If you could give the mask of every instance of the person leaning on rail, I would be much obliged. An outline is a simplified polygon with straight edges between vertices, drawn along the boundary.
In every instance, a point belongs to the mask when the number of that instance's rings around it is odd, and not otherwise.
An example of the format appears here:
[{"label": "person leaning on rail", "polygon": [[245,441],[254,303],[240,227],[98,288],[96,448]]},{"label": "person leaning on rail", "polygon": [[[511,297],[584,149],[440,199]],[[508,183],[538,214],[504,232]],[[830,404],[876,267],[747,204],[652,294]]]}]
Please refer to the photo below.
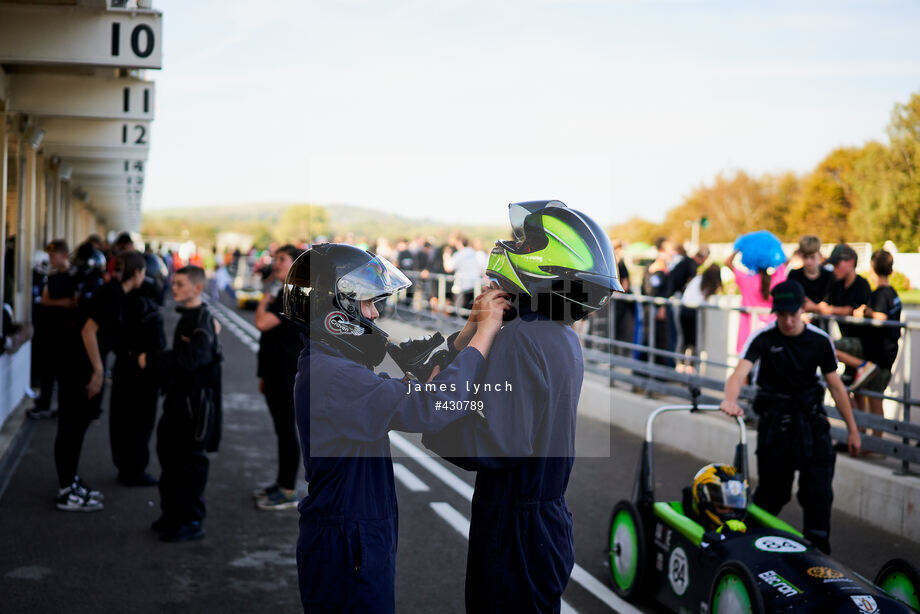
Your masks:
[{"label": "person leaning on rail", "polygon": [[820,369],[848,431],[848,449],[852,456],[860,452],[860,439],[846,389],[836,371],[837,361],[833,344],[826,332],[802,320],[805,295],[801,285],[794,281],[785,281],[775,286],[771,292],[776,320],[752,335],[748,340],[739,363],[727,380],[724,399],[721,404],[722,411],[733,416],[743,416],[743,411],[737,403],[742,384],[751,372],[755,363],[759,363],[755,382],[758,388],[752,407],[759,418],[757,440],[758,486],[753,495],[753,502],[775,516],[789,500],[795,472],[799,473],[798,499],[803,509],[803,534],[821,551],[830,553],[830,516],[833,497],[832,484],[835,456],[823,403],[824,389],[815,371]]},{"label": "person leaning on rail", "polygon": [[305,613],[335,613],[388,614],[395,611],[395,572],[397,529],[397,503],[388,431],[413,432],[437,431],[470,412],[440,410],[469,401],[508,305],[501,290],[487,290],[476,299],[465,328],[451,339],[455,355],[443,372],[434,371],[431,388],[421,385],[415,390],[402,381],[372,371],[384,359],[388,335],[374,322],[379,316],[375,302],[411,285],[405,275],[385,259],[351,245],[325,243],[313,246],[293,263],[285,284],[284,316],[305,331],[294,389],[294,405],[309,492],[300,504],[300,531],[296,552],[301,598]]}]

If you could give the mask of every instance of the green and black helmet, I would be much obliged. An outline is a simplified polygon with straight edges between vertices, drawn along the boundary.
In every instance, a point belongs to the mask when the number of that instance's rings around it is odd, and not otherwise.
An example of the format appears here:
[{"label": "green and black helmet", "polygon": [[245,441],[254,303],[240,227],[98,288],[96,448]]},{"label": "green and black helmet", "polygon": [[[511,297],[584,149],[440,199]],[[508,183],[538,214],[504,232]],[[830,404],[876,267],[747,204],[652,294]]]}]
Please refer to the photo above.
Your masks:
[{"label": "green and black helmet", "polygon": [[490,255],[486,273],[508,292],[519,295],[524,294],[534,298],[547,293],[561,298],[570,303],[568,319],[573,321],[586,316],[605,305],[613,291],[624,291],[619,281],[617,266],[609,238],[593,219],[557,200],[514,203],[508,204],[513,237],[511,241],[497,241]]}]

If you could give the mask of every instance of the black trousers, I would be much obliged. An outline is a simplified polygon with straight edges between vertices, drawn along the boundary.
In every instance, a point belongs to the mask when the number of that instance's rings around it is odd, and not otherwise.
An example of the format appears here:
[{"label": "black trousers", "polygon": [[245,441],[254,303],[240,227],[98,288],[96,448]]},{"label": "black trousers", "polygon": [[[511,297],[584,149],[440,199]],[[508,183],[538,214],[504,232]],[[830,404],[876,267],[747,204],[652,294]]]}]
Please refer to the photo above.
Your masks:
[{"label": "black trousers", "polygon": [[297,473],[300,465],[300,445],[298,439],[295,418],[293,394],[294,381],[293,377],[283,377],[264,377],[264,392],[269,411],[272,418],[277,439],[278,465],[276,484],[281,487],[290,490],[295,490]]},{"label": "black trousers", "polygon": [[60,347],[62,341],[73,336],[73,332],[70,326],[69,314],[61,314],[55,310],[45,309],[35,326],[35,335],[33,339],[33,356],[32,375],[39,388],[39,396],[34,403],[36,407],[42,409],[50,409],[55,382],[57,383],[58,408],[64,403],[64,381],[66,373],[72,366],[62,354]]},{"label": "black trousers", "polygon": [[829,532],[833,494],[832,485],[836,456],[829,433],[829,424],[827,418],[820,414],[809,416],[783,414],[772,412],[761,417],[758,427],[758,440],[757,455],[759,484],[753,495],[753,502],[775,516],[790,501],[795,471],[799,473],[797,498],[803,509],[803,533],[820,551],[830,554]]},{"label": "black trousers", "polygon": [[73,372],[61,381],[61,398],[63,402],[59,407],[56,436],[54,446],[54,455],[59,484],[61,488],[71,485],[78,473],[78,465],[86,432],[91,422],[99,417],[101,400],[104,394],[104,387],[93,399],[87,399],[85,387],[89,382],[91,375],[91,367],[88,374],[86,369],[76,365]]},{"label": "black trousers", "polygon": [[207,441],[199,441],[195,439],[196,422],[184,404],[172,403],[167,399],[157,430],[157,452],[162,471],[158,485],[161,501],[162,516],[168,525],[179,526],[194,521],[202,521],[206,514],[204,495],[209,469],[209,460],[205,451]]},{"label": "black trousers", "polygon": [[114,368],[109,417],[110,442],[113,461],[121,479],[130,480],[142,476],[146,469],[150,459],[149,444],[155,424],[159,391],[150,375],[129,362],[129,358],[119,358]]}]

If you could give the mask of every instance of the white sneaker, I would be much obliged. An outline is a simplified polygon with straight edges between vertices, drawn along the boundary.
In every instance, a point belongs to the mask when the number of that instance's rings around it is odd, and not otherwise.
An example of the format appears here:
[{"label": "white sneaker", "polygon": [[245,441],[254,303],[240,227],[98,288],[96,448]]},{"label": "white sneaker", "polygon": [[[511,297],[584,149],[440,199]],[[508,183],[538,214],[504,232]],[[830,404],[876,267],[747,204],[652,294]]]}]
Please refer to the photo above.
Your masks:
[{"label": "white sneaker", "polygon": [[102,502],[90,496],[90,492],[76,482],[76,481],[70,486],[59,490],[56,502],[57,509],[64,511],[74,511],[85,512],[100,511],[104,507]]}]

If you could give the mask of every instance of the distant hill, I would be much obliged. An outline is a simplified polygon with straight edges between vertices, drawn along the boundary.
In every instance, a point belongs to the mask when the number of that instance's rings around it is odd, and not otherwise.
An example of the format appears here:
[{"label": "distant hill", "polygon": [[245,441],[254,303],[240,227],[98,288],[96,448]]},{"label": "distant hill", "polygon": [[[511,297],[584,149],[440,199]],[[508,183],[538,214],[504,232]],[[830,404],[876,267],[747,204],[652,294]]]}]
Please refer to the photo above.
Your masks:
[{"label": "distant hill", "polygon": [[[487,249],[496,238],[510,234],[510,229],[495,226],[448,223],[430,219],[418,219],[378,210],[347,205],[327,205],[323,208],[329,213],[329,235],[352,233],[357,237],[366,236],[371,242],[381,235],[393,240],[403,237],[431,236],[440,241],[452,232],[459,231],[472,238],[479,238]],[[270,227],[277,223],[285,209],[296,204],[258,204],[253,204],[161,209],[143,212],[144,224],[151,230],[160,229],[166,224],[174,228],[183,224],[199,228],[205,227],[210,231],[234,230],[245,231],[246,227]],[[200,240],[204,240],[200,233],[193,232]]]},{"label": "distant hill", "polygon": [[222,221],[277,221],[281,214],[290,204],[271,203],[273,204],[264,204],[220,205],[196,207],[156,209],[142,212],[143,220],[181,220],[189,222],[203,222],[212,223]]}]

